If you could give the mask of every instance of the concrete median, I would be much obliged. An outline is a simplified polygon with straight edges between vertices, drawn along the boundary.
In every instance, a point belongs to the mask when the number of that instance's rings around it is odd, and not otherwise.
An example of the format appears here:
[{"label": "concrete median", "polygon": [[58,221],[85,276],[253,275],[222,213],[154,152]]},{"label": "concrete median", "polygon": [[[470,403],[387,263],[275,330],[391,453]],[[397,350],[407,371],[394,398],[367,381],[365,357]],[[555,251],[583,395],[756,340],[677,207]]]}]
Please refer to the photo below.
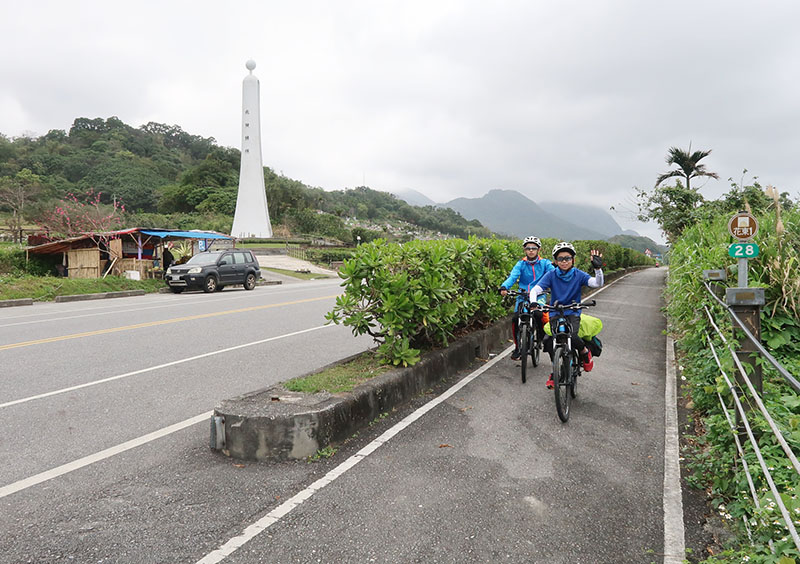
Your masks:
[{"label": "concrete median", "polygon": [[435,383],[464,369],[476,358],[488,358],[490,351],[503,345],[509,337],[510,317],[451,343],[447,348],[427,352],[415,366],[391,370],[357,387],[350,393],[332,394],[328,393],[306,394],[288,391],[280,384],[221,402],[215,409],[212,418],[212,433],[211,446],[227,456],[245,460],[278,460],[307,458],[328,445],[343,441],[381,415],[425,392]]}]

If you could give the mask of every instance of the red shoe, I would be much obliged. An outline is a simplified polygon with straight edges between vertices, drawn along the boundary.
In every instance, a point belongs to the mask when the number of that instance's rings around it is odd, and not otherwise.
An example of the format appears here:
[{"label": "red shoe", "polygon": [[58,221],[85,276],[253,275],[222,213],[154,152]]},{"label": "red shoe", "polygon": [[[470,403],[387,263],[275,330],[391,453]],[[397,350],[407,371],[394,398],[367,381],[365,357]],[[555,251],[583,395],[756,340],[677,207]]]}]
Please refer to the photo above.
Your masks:
[{"label": "red shoe", "polygon": [[583,368],[585,372],[590,372],[593,368],[593,362],[591,353],[587,348],[586,355],[586,359],[583,364]]},{"label": "red shoe", "polygon": [[554,383],[553,376],[554,375],[550,374],[549,378],[546,383],[546,387],[549,389],[553,389],[554,387]]}]

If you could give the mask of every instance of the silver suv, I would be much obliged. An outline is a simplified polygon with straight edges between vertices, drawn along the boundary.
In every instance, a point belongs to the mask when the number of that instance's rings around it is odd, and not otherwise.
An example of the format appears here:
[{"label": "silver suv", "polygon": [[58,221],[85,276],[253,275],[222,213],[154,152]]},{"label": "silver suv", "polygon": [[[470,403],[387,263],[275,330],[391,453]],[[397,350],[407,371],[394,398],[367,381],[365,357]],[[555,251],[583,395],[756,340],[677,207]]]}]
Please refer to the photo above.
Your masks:
[{"label": "silver suv", "polygon": [[258,262],[249,250],[241,250],[235,249],[228,250],[203,252],[192,257],[184,264],[170,266],[165,275],[165,281],[172,292],[179,293],[188,288],[197,288],[209,293],[222,290],[225,285],[243,285],[246,290],[251,290],[255,288],[257,280],[262,276]]}]

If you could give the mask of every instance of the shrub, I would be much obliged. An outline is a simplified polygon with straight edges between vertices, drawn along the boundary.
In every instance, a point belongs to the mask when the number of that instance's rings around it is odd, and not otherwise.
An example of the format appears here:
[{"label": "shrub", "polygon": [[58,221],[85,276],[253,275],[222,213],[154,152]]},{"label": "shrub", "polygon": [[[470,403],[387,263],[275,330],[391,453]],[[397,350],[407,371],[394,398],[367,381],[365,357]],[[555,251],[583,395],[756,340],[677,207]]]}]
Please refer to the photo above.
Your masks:
[{"label": "shrub", "polygon": [[[329,322],[340,323],[351,327],[355,335],[369,334],[380,344],[378,351],[385,362],[404,366],[416,363],[419,359],[420,349],[446,346],[455,335],[483,326],[507,314],[508,310],[497,290],[522,254],[520,241],[470,238],[439,241],[413,241],[403,244],[391,243],[381,240],[359,246],[339,271],[346,292],[338,298],[334,309],[325,316]],[[607,261],[607,269],[621,268],[620,260],[630,259],[613,244],[590,241],[576,243],[579,253],[588,266],[589,248],[606,248],[613,257]]]},{"label": "shrub", "polygon": [[18,275],[27,274],[41,276],[54,273],[56,263],[60,262],[60,255],[30,255],[27,260],[24,248],[19,246],[14,245],[0,247],[0,274],[13,274]]}]

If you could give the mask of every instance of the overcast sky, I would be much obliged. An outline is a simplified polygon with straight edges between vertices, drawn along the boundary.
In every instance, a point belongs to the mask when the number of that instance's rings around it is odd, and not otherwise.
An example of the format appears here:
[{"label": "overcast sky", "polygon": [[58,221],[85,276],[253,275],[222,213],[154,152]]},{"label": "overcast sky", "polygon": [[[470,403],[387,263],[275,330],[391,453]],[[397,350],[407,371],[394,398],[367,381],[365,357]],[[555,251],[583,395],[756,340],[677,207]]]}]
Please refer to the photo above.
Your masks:
[{"label": "overcast sky", "polygon": [[[0,0],[0,134],[41,136],[51,129],[69,129],[75,117],[117,117],[134,127],[153,121],[173,125],[232,147],[240,147],[241,84],[247,59],[255,59],[261,86],[263,164],[307,184],[331,190],[365,185],[384,191],[414,189],[441,203],[457,197],[480,197],[492,188],[516,189],[535,201],[561,200],[632,209],[633,186],[651,188],[658,174],[669,169],[664,161],[669,146],[714,150],[704,163],[721,178],[704,183],[701,192],[712,199],[729,190],[728,177],[753,179],[800,197],[800,3],[796,1],[704,0],[449,1],[445,0],[246,2],[144,0],[122,3],[95,0],[16,2]],[[633,222],[630,214],[616,213],[618,224],[656,238],[658,229]]]}]

